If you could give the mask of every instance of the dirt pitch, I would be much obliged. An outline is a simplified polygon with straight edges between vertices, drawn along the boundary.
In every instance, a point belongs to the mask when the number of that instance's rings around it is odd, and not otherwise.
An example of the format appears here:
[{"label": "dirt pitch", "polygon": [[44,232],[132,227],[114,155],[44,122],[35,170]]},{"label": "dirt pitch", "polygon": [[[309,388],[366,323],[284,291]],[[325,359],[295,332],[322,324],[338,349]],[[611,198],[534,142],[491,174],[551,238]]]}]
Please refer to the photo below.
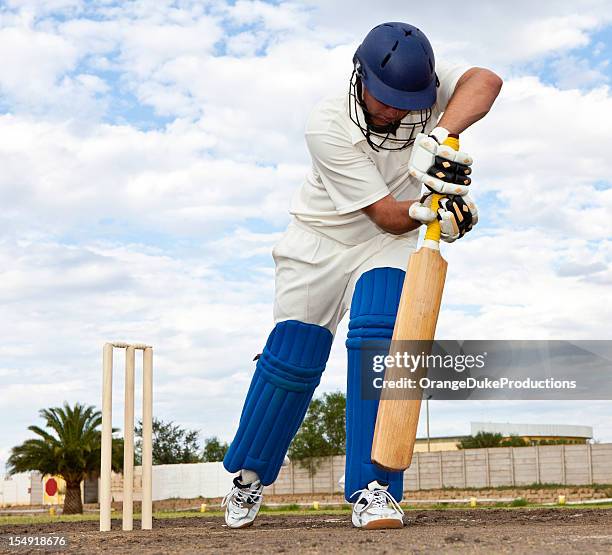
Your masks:
[{"label": "dirt pitch", "polygon": [[54,552],[65,553],[127,553],[152,554],[205,553],[416,553],[535,553],[539,554],[566,553],[612,553],[612,509],[483,509],[479,510],[409,510],[405,517],[406,527],[401,530],[362,531],[352,528],[349,514],[261,515],[252,528],[241,530],[227,530],[221,517],[209,516],[154,520],[154,531],[121,532],[120,521],[113,521],[113,532],[99,533],[97,521],[0,526],[0,553],[40,553],[48,551],[9,547],[8,536],[60,534],[67,537],[69,547]]}]

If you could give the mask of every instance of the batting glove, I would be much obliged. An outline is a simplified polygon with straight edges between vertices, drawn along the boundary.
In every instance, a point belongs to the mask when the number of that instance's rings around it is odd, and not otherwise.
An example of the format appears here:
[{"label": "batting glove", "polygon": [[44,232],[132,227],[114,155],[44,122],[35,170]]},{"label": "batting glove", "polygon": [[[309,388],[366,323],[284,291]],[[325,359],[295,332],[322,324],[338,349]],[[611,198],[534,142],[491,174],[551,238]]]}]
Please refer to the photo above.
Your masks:
[{"label": "batting glove", "polygon": [[409,174],[419,180],[432,192],[449,195],[466,195],[469,189],[472,159],[466,152],[456,151],[449,146],[438,143],[434,130],[431,135],[418,134],[413,145],[409,165]]},{"label": "batting glove", "polygon": [[478,211],[475,203],[469,195],[451,195],[440,199],[437,214],[431,210],[431,204],[432,194],[427,194],[419,201],[413,203],[409,209],[409,214],[412,219],[428,224],[436,218],[440,221],[441,239],[446,242],[451,243],[465,235],[465,233],[469,232],[478,221]]}]

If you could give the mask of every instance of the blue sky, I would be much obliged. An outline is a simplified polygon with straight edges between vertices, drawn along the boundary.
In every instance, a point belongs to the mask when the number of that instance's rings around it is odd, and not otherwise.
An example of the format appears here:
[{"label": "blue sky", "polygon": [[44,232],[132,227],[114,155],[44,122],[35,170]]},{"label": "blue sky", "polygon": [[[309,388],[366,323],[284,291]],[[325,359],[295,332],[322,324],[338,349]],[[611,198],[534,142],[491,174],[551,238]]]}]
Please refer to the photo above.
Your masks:
[{"label": "blue sky", "polygon": [[[100,406],[101,346],[107,340],[145,341],[155,345],[156,416],[230,441],[252,371],[251,357],[259,351],[272,325],[273,267],[270,250],[289,220],[288,204],[309,166],[302,133],[309,110],[321,97],[346,91],[354,49],[368,30],[382,21],[401,20],[418,25],[428,34],[438,57],[491,68],[504,77],[505,85],[493,112],[462,136],[463,148],[475,157],[473,194],[479,202],[481,222],[473,234],[445,251],[450,268],[438,330],[440,337],[456,339],[609,339],[610,318],[612,190],[607,169],[612,110],[610,65],[612,9],[606,1],[538,3],[516,0],[510,9],[501,3],[463,2],[462,11],[469,26],[438,15],[456,11],[456,4],[445,1],[420,8],[382,0],[373,14],[369,3],[335,2],[188,1],[84,2],[77,0],[5,1],[0,8],[0,168],[0,268],[0,327],[0,470],[12,446],[26,439],[40,407],[78,401]],[[431,403],[433,435],[467,434],[472,420],[591,424],[598,440],[612,441],[612,403]],[[346,321],[341,326],[320,391],[344,389]],[[115,389],[117,426],[120,421],[121,378]]]}]

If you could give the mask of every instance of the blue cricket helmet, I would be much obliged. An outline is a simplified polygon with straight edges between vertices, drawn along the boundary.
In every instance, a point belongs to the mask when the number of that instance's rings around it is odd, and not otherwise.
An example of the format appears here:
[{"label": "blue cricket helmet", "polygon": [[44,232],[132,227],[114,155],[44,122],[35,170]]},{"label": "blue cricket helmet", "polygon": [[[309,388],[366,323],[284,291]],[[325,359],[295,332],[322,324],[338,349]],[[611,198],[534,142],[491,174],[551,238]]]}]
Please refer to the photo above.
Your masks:
[{"label": "blue cricket helmet", "polygon": [[432,107],[436,100],[437,78],[435,71],[435,58],[431,44],[423,32],[411,25],[399,22],[390,22],[379,25],[371,30],[356,51],[353,60],[357,72],[364,86],[377,100],[395,108],[405,110],[424,110]]}]

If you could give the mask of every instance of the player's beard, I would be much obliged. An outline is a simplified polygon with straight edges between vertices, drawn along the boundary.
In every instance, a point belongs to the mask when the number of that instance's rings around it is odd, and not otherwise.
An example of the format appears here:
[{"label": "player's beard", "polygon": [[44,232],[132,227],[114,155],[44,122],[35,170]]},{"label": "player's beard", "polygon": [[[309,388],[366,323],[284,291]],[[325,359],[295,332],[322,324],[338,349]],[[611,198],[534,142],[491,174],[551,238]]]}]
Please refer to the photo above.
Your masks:
[{"label": "player's beard", "polygon": [[362,107],[367,125],[372,132],[380,134],[387,134],[389,133],[395,135],[398,128],[400,127],[401,119],[384,124],[381,125],[373,123],[373,118],[370,114],[365,107],[363,103]]}]

